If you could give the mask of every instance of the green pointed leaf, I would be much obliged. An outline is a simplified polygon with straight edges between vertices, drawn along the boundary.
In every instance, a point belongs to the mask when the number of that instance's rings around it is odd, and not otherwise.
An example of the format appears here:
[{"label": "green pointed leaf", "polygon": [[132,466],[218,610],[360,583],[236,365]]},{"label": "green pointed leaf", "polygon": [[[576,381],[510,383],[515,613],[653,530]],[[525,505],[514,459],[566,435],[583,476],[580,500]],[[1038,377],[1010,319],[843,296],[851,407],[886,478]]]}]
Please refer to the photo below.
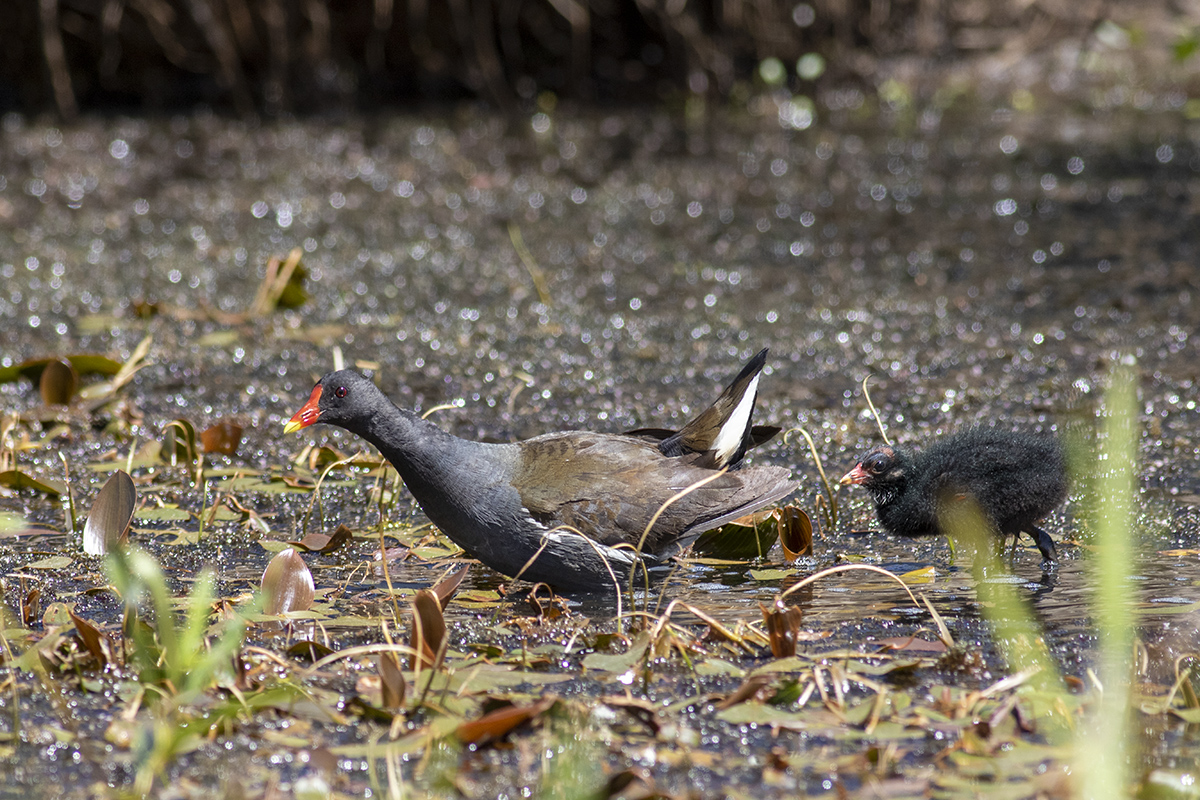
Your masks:
[{"label": "green pointed leaf", "polygon": [[59,497],[67,492],[66,486],[56,481],[35,478],[19,470],[8,470],[0,473],[0,485],[16,490],[29,489],[53,497]]}]

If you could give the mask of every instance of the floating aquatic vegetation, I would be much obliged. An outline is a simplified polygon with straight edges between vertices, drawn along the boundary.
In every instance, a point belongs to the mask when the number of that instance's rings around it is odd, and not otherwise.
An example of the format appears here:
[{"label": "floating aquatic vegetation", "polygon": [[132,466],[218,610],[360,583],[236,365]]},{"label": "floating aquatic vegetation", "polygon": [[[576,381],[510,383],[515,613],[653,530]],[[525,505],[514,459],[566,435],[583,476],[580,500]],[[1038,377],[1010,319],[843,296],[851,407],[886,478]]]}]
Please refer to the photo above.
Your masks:
[{"label": "floating aquatic vegetation", "polygon": [[315,533],[310,533],[301,540],[288,542],[292,547],[305,552],[318,552],[324,554],[332,553],[353,539],[353,531],[347,526],[343,524],[338,526],[334,533],[330,535]]},{"label": "floating aquatic vegetation", "polygon": [[128,473],[118,469],[105,483],[93,504],[84,526],[82,544],[84,552],[90,555],[104,555],[122,545],[126,541],[137,503],[134,485]]},{"label": "floating aquatic vegetation", "polygon": [[264,597],[263,613],[270,615],[286,614],[296,611],[306,611],[311,608],[315,594],[315,586],[311,572],[301,556],[292,547],[283,550],[273,557],[266,568],[260,582]]},{"label": "floating aquatic vegetation", "polygon": [[28,490],[38,492],[53,498],[66,494],[67,490],[66,485],[52,479],[38,478],[18,469],[14,469],[0,472],[0,485],[15,490]]},{"label": "floating aquatic vegetation", "polygon": [[44,403],[48,405],[68,405],[74,397],[78,386],[78,376],[73,366],[68,362],[56,359],[47,362],[41,373],[38,383],[41,396]]},{"label": "floating aquatic vegetation", "polygon": [[235,455],[242,440],[243,430],[242,425],[231,419],[226,418],[207,428],[200,433],[201,445],[206,453],[218,453],[231,456]]}]

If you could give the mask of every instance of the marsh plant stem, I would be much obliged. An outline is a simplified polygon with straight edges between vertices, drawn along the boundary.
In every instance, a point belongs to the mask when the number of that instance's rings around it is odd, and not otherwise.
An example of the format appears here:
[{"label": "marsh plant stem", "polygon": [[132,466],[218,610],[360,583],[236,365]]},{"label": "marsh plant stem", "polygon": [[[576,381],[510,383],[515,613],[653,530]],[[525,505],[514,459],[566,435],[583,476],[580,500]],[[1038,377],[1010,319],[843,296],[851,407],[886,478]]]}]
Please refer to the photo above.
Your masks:
[{"label": "marsh plant stem", "polygon": [[885,444],[889,446],[892,444],[887,435],[885,426],[877,409],[872,401],[867,386],[871,375],[867,375],[863,380],[862,384],[862,388],[865,400],[876,421],[878,427]]},{"label": "marsh plant stem", "polygon": [[[1124,798],[1129,796],[1129,760],[1134,756],[1130,734],[1130,689],[1135,617],[1130,579],[1135,559],[1133,549],[1133,504],[1137,458],[1137,428],[1136,371],[1131,361],[1124,362],[1113,371],[1102,428],[1103,454],[1099,462],[1105,466],[1097,479],[1098,517],[1091,565],[1094,590],[1093,604],[1099,627],[1100,654],[1099,667],[1103,692],[1091,724],[1077,742],[1080,764],[1081,798]],[[1105,758],[1094,758],[1097,753],[1105,753]]]},{"label": "marsh plant stem", "polygon": [[77,514],[74,499],[72,481],[67,456],[61,450],[58,454],[63,463],[64,471],[64,477],[67,490],[67,520],[72,537],[74,538],[77,533]]}]

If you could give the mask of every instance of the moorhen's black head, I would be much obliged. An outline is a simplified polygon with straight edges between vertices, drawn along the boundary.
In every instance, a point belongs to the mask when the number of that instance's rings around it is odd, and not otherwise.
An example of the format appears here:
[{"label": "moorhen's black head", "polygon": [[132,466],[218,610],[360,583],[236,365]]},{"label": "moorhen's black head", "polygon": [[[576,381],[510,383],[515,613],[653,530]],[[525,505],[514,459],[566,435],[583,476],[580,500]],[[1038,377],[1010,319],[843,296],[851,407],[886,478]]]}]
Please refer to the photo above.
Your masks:
[{"label": "moorhen's black head", "polygon": [[360,374],[349,370],[338,370],[324,375],[313,389],[308,401],[285,425],[285,433],[290,433],[319,422],[336,425],[356,432],[376,411],[384,397],[377,387],[368,379]]},{"label": "moorhen's black head", "polygon": [[880,446],[870,450],[855,467],[840,479],[840,484],[862,485],[872,493],[879,495],[901,490],[908,478],[908,463],[904,456],[889,446]]}]

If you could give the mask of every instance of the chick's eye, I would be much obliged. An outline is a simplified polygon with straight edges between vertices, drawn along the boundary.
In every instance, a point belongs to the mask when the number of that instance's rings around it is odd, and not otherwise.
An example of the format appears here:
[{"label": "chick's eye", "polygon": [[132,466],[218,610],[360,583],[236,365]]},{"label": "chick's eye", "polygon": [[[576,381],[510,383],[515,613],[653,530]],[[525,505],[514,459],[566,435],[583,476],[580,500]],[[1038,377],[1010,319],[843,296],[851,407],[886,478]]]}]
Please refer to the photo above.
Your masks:
[{"label": "chick's eye", "polygon": [[348,390],[343,386],[338,386],[334,391],[335,396],[340,399],[346,397]]},{"label": "chick's eye", "polygon": [[877,472],[882,470],[886,466],[887,458],[883,454],[878,454],[868,458],[864,465],[865,466],[872,471]]}]

